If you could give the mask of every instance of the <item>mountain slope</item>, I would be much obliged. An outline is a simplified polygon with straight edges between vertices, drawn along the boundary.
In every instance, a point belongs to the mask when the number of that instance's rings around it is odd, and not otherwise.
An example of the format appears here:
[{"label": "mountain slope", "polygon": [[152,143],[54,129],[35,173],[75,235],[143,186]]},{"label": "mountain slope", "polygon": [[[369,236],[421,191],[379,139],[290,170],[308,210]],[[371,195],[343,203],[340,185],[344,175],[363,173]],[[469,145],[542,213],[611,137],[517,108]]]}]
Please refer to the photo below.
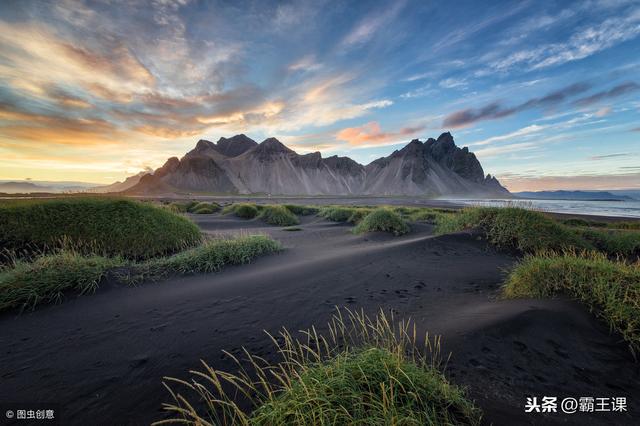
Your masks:
[{"label": "mountain slope", "polygon": [[177,192],[195,192],[252,194],[259,193],[286,195],[422,195],[493,196],[510,194],[495,178],[485,174],[477,158],[465,148],[457,147],[450,133],[444,133],[437,139],[431,138],[424,142],[414,140],[400,150],[364,166],[347,157],[332,156],[324,159],[319,152],[299,155],[274,138],[269,138],[259,144],[244,135],[238,135],[231,138],[222,138],[216,143],[204,140],[198,141],[196,147],[180,159],[174,157],[153,173],[142,177],[139,183],[126,191],[133,194],[151,194]]}]

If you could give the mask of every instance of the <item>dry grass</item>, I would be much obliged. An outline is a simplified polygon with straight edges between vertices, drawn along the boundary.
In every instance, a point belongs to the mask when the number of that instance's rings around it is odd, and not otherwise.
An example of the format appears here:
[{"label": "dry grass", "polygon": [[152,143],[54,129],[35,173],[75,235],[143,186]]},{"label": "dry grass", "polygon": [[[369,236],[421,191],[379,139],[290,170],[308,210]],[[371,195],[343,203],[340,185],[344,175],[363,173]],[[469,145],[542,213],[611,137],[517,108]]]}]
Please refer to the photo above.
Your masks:
[{"label": "dry grass", "polygon": [[[173,417],[154,424],[223,425],[282,425],[286,424],[309,425],[476,425],[480,423],[481,412],[466,398],[462,390],[448,382],[440,372],[440,339],[427,335],[418,337],[415,325],[412,321],[396,321],[381,312],[373,318],[346,309],[339,310],[328,325],[328,333],[321,334],[314,328],[301,332],[297,338],[284,328],[277,336],[270,336],[281,361],[272,364],[245,350],[243,360],[226,353],[237,364],[237,372],[231,373],[214,369],[203,360],[203,371],[191,371],[192,377],[188,380],[167,377],[165,383],[173,401],[162,406]],[[250,406],[247,411],[240,406]]]}]

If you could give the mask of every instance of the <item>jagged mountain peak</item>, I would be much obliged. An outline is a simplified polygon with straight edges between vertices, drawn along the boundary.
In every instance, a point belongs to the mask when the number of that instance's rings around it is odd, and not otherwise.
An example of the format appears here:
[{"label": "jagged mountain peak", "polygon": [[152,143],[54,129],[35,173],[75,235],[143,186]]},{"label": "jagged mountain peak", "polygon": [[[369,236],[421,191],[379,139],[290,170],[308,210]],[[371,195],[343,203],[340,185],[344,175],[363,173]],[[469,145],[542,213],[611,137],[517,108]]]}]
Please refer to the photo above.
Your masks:
[{"label": "jagged mountain peak", "polygon": [[445,195],[482,196],[508,195],[508,191],[502,187],[494,177],[485,174],[477,158],[466,148],[456,147],[452,134],[447,132],[440,135],[437,139],[429,138],[425,142],[415,139],[389,156],[380,158],[364,166],[348,157],[331,156],[324,159],[319,151],[300,155],[272,136],[259,143],[242,134],[227,138],[220,138],[216,144],[204,139],[196,143],[196,148],[180,160],[174,157],[157,170],[152,179],[143,179],[131,191],[150,193],[161,191],[208,191],[216,193],[261,193],[299,195],[403,195],[428,196]]},{"label": "jagged mountain peak", "polygon": [[280,154],[295,154],[295,152],[286,146],[277,139],[272,137],[266,139],[256,146],[252,151],[252,152],[262,156],[268,156]]}]

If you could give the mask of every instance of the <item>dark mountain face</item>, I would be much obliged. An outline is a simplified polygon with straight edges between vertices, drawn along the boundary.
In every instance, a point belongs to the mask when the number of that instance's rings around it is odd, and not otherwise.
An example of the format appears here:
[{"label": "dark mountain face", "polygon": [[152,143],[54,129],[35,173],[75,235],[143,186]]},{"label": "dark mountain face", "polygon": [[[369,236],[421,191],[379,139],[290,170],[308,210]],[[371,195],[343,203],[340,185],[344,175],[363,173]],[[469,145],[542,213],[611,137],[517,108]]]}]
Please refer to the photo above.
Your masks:
[{"label": "dark mountain face", "polygon": [[414,140],[400,150],[364,166],[347,157],[332,156],[324,159],[319,152],[299,155],[276,139],[269,138],[259,144],[244,135],[238,135],[231,138],[222,138],[216,143],[204,140],[198,141],[196,147],[181,159],[172,158],[151,175],[144,176],[128,193],[181,192],[199,191],[214,193],[264,193],[288,195],[400,195],[433,196],[446,195],[469,196],[492,196],[509,194],[494,177],[485,174],[477,158],[465,148],[457,147],[450,133],[444,133],[437,139],[431,138],[424,142]]}]

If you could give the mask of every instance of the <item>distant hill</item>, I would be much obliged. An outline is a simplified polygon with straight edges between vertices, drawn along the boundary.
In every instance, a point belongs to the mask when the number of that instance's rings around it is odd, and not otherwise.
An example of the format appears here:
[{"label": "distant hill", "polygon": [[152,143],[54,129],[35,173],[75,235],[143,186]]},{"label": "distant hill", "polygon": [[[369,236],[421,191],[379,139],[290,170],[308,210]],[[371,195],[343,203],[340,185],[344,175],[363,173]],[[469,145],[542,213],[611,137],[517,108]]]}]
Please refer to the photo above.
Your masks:
[{"label": "distant hill", "polygon": [[556,191],[523,192],[513,193],[516,197],[530,199],[563,200],[599,201],[624,201],[633,200],[633,198],[627,195],[621,194],[614,194],[608,191],[571,191],[560,190]]},{"label": "distant hill", "polygon": [[456,196],[482,197],[489,196],[509,196],[509,192],[493,177],[485,174],[477,158],[466,148],[457,147],[450,133],[444,133],[436,139],[430,138],[425,141],[413,140],[403,148],[376,160],[365,166],[347,157],[332,156],[325,158],[318,152],[300,155],[274,138],[268,138],[259,144],[245,135],[239,135],[229,138],[220,138],[217,143],[200,139],[193,150],[180,159],[172,156],[163,166],[151,173],[140,177],[139,182],[124,192],[131,194],[160,194],[197,192],[227,194],[322,195],[373,195]]},{"label": "distant hill", "polygon": [[77,192],[81,192],[96,185],[92,183],[78,182],[66,182],[44,181],[35,181],[26,180],[22,181],[0,181],[0,193],[10,194],[31,193],[56,193]]},{"label": "distant hill", "polygon": [[87,189],[86,192],[93,193],[111,193],[122,192],[127,190],[138,184],[141,178],[151,172],[143,171],[135,175],[128,177],[122,182],[118,181],[110,185],[98,186]]}]

